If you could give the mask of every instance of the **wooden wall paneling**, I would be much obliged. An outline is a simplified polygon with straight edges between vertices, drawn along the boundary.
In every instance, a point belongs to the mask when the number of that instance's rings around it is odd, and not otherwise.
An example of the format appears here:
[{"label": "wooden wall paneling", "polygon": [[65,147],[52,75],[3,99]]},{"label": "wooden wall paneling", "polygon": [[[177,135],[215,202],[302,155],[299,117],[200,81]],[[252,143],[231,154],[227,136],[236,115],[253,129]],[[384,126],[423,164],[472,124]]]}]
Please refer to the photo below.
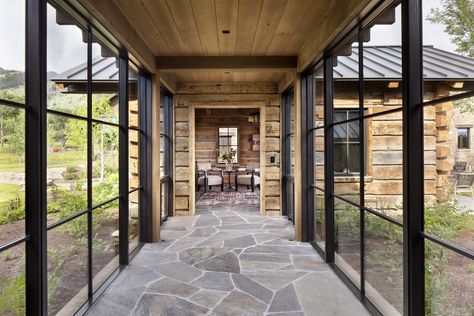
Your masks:
[{"label": "wooden wall paneling", "polygon": [[204,55],[207,56],[215,56],[219,55],[219,44],[217,24],[217,20],[214,2],[213,0],[191,0],[191,3],[201,43]]},{"label": "wooden wall paneling", "polygon": [[[215,4],[217,20],[218,41],[219,45],[219,55],[223,56],[228,55],[235,55],[237,32],[238,0],[215,0]],[[225,34],[221,31],[228,29],[231,33]]]}]

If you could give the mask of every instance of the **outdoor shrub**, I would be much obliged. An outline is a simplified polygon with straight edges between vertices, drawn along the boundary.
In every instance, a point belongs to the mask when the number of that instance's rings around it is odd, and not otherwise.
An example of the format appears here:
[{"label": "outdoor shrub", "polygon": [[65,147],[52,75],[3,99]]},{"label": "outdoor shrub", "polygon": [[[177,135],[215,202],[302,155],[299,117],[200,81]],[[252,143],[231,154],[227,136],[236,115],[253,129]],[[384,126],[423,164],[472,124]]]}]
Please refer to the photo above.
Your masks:
[{"label": "outdoor shrub", "polygon": [[24,315],[26,310],[25,305],[25,275],[20,275],[10,280],[4,280],[0,279],[0,283],[5,284],[5,286],[0,293],[0,315]]},{"label": "outdoor shrub", "polygon": [[66,173],[76,173],[76,167],[74,166],[67,166],[66,169]]},{"label": "outdoor shrub", "polygon": [[6,210],[0,211],[0,224],[5,224],[14,221],[21,220],[25,218],[25,209],[23,201],[19,197],[15,197],[15,198],[9,200],[7,209]]},{"label": "outdoor shrub", "polygon": [[76,173],[65,173],[63,176],[64,180],[77,180],[79,179],[79,175]]}]

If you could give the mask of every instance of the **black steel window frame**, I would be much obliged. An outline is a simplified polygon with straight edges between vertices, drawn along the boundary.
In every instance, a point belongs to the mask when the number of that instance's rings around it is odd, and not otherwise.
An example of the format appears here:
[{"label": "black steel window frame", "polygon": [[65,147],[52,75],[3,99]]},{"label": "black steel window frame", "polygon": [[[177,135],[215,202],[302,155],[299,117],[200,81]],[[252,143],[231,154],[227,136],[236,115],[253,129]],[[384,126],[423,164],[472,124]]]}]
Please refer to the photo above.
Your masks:
[{"label": "black steel window frame", "polygon": [[[303,168],[307,168],[307,172],[303,173],[302,185],[303,191],[303,216],[308,222],[303,222],[303,232],[313,232],[313,205],[305,196],[310,189],[325,193],[325,221],[326,232],[325,249],[320,248],[315,241],[309,240],[312,245],[325,259],[339,276],[360,299],[372,314],[381,314],[365,295],[364,255],[365,212],[403,229],[403,314],[408,315],[425,315],[424,270],[425,261],[424,244],[425,239],[470,259],[474,259],[474,252],[424,231],[424,151],[423,108],[445,102],[455,101],[474,96],[474,90],[423,102],[422,45],[422,0],[402,0],[400,1],[385,1],[370,9],[364,18],[359,20],[325,52],[323,57],[312,64],[302,76],[301,98],[302,102],[302,142]],[[360,199],[358,203],[334,193],[334,148],[333,129],[335,125],[358,120],[361,127],[366,119],[393,113],[402,113],[403,123],[403,222],[364,205],[364,193],[365,154],[364,150],[360,150]],[[402,70],[403,106],[372,114],[364,114],[363,45],[362,31],[368,26],[382,13],[401,3],[402,10]],[[359,117],[335,123],[333,119],[334,108],[333,103],[334,84],[332,74],[333,53],[355,35],[358,40],[359,70]],[[361,285],[359,290],[334,262],[334,199],[339,200],[360,209],[360,223]],[[325,89],[324,114],[324,126],[308,127],[312,121],[313,95],[308,82],[312,80],[315,70],[324,64],[324,85]],[[320,128],[325,130],[325,178],[324,189],[313,183],[313,164],[310,156],[313,137],[313,133]],[[360,129],[359,140],[363,143],[365,129]],[[313,238],[314,234],[303,234],[304,241],[308,241],[308,237]],[[305,164],[304,157],[308,158]],[[314,195],[308,194],[312,199]]]},{"label": "black steel window frame", "polygon": [[[150,195],[151,179],[145,169],[151,165],[151,101],[152,82],[150,76],[142,67],[135,67],[139,75],[138,81],[139,97],[139,128],[129,127],[128,116],[128,72],[130,59],[127,51],[114,39],[93,21],[84,18],[86,11],[61,0],[25,0],[26,7],[25,48],[25,103],[0,99],[0,105],[25,110],[25,236],[0,244],[0,253],[18,245],[25,244],[25,315],[48,315],[47,260],[47,232],[65,224],[81,216],[87,216],[88,242],[88,299],[79,309],[76,314],[84,314],[87,310],[100,296],[140,247],[142,243],[151,241],[151,199]],[[87,156],[88,176],[87,208],[48,225],[47,220],[46,174],[47,170],[47,114],[62,116],[87,122]],[[47,90],[47,47],[46,43],[47,25],[47,4],[73,18],[87,35],[87,116],[80,116],[47,108],[46,96]],[[119,195],[95,205],[92,202],[92,124],[102,124],[119,128]],[[119,228],[120,234],[119,257],[120,265],[94,292],[92,285],[92,215],[97,209],[119,200]],[[98,40],[116,54],[119,60],[119,123],[92,118],[92,46],[93,38]],[[140,229],[139,246],[132,253],[128,253],[128,195],[140,190]],[[140,134],[140,143],[139,162],[140,183],[138,188],[129,189],[128,158],[128,130],[137,130]]]},{"label": "black steel window frame", "polygon": [[[163,165],[164,169],[164,175],[160,179],[160,190],[164,183],[166,186],[166,194],[165,198],[166,200],[167,216],[163,218],[160,210],[160,222],[162,223],[168,219],[166,218],[173,215],[173,97],[172,93],[163,86],[160,86],[160,95],[163,96],[163,116],[164,132],[159,134],[164,138],[164,161]],[[163,195],[160,193],[160,208],[163,202],[162,199]]]},{"label": "black steel window frame", "polygon": [[[468,127],[458,127],[457,130],[457,148],[460,149],[469,149],[470,147],[470,128]],[[465,131],[464,135],[460,135],[460,130],[465,130]],[[462,142],[461,140],[462,138]]]},{"label": "black steel window frame", "polygon": [[292,102],[294,105],[294,89],[292,85],[282,93],[282,116],[281,120],[282,124],[282,148],[281,163],[283,167],[282,170],[282,190],[283,194],[282,199],[282,205],[283,207],[282,214],[288,216],[288,219],[294,223],[294,174],[291,173],[291,137],[295,137],[295,133],[291,131],[291,110]]}]

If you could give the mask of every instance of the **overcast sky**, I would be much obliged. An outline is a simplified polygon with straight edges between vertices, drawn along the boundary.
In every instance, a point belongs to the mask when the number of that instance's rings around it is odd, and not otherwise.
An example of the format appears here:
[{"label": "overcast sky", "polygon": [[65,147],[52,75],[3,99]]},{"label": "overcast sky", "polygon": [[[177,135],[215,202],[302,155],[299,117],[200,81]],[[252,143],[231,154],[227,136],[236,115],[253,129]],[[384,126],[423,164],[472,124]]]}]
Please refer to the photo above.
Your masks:
[{"label": "overcast sky", "polygon": [[[25,13],[24,1],[18,0],[0,0],[0,67],[5,69],[24,70],[24,36],[25,25],[24,11]],[[48,71],[62,72],[77,65],[86,61],[86,46],[82,41],[81,31],[75,27],[71,26],[56,26],[54,9],[48,6]],[[399,6],[396,11],[397,21],[394,25],[376,26],[372,29],[370,45],[400,45],[401,41],[400,12]],[[426,21],[424,25],[424,45],[432,45],[438,48],[454,52],[456,47],[451,42],[450,38],[444,31],[444,26],[440,25],[432,24]],[[426,16],[432,7],[440,7],[440,0],[428,0],[424,2],[423,15]],[[95,44],[93,56],[98,54],[98,45]]]}]

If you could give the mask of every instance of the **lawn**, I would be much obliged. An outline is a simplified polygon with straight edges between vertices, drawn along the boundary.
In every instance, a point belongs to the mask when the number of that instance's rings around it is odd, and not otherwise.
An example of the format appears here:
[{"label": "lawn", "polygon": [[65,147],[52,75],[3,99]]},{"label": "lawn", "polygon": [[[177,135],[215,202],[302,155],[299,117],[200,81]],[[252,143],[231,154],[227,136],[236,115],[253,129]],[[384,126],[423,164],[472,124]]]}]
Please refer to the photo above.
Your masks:
[{"label": "lawn", "polygon": [[[73,165],[86,164],[86,152],[70,151],[64,151],[62,152],[48,152],[48,168],[64,167]],[[24,159],[20,161],[17,154],[5,152],[0,152],[0,172],[24,172]]]},{"label": "lawn", "polygon": [[4,211],[8,208],[9,202],[12,198],[20,197],[23,201],[24,197],[24,193],[20,191],[22,190],[20,185],[12,184],[0,184],[0,213]]}]

